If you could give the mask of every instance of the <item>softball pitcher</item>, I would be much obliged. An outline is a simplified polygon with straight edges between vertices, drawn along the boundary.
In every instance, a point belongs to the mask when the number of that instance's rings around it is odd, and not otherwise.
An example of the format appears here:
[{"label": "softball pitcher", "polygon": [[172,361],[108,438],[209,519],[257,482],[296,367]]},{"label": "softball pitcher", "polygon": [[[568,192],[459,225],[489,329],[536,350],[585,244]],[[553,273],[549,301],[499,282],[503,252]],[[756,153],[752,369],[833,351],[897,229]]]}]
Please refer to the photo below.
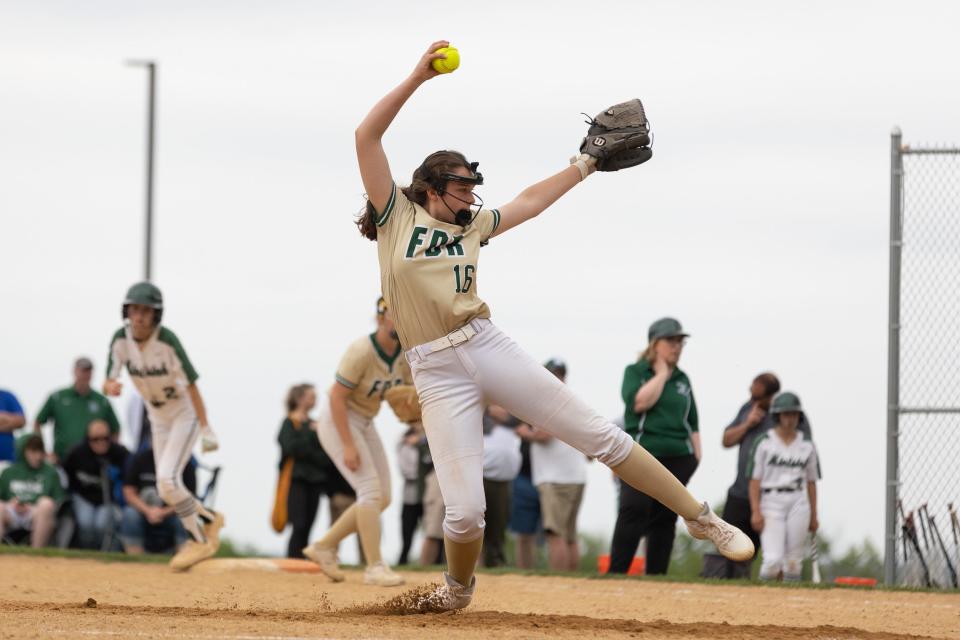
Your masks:
[{"label": "softball pitcher", "polygon": [[144,399],[150,420],[158,492],[166,504],[173,507],[191,538],[171,559],[170,567],[182,571],[215,554],[219,546],[219,533],[224,524],[223,516],[205,508],[182,484],[182,472],[189,461],[197,437],[201,438],[203,452],[209,452],[218,448],[216,436],[208,424],[204,402],[196,385],[198,375],[175,334],[160,324],[163,311],[162,292],[151,283],[141,282],[130,287],[122,307],[123,327],[114,334],[110,347],[104,393],[114,396],[120,395],[122,386],[118,379],[125,365],[134,384]]},{"label": "softball pitcher", "polygon": [[377,331],[353,342],[341,360],[328,398],[320,403],[321,408],[316,428],[321,444],[356,493],[357,501],[342,514],[321,539],[303,550],[304,555],[318,564],[323,572],[336,583],[345,579],[338,566],[336,550],[340,541],[357,531],[367,564],[364,576],[364,583],[382,586],[395,586],[403,583],[403,578],[391,570],[382,559],[380,513],[389,505],[391,497],[390,473],[384,447],[373,423],[388,389],[411,383],[410,369],[403,357],[390,312],[381,296],[377,304]]},{"label": "softball pitcher", "polygon": [[785,581],[800,581],[807,533],[818,529],[816,483],[820,476],[816,447],[798,428],[802,412],[799,398],[793,393],[783,392],[773,400],[770,411],[775,421],[775,427],[756,440],[747,473],[750,478],[749,493],[751,508],[751,524],[761,537],[762,557],[760,575],[762,579],[777,579],[781,572]]},{"label": "softball pitcher", "polygon": [[[625,104],[642,121],[640,101],[614,106],[596,118],[581,148],[596,154],[580,153],[569,167],[526,189],[500,209],[484,209],[473,189],[484,181],[475,164],[456,151],[440,151],[429,155],[414,172],[410,185],[401,189],[394,182],[381,140],[395,116],[420,85],[437,75],[431,62],[444,56],[436,50],[449,44],[442,40],[431,45],[408,78],[376,104],[355,132],[359,168],[368,199],[365,211],[357,221],[361,233],[378,244],[382,291],[392,312],[422,406],[423,420],[446,508],[444,528],[448,565],[443,584],[420,603],[424,610],[452,610],[467,607],[475,591],[474,569],[482,546],[485,507],[482,472],[482,417],[486,404],[495,404],[611,467],[626,483],[650,495],[683,517],[693,537],[710,539],[730,559],[749,559],[755,551],[748,537],[716,516],[705,503],[698,502],[675,477],[623,431],[591,409],[490,321],[490,310],[477,294],[479,249],[495,237],[535,217],[598,168],[600,163],[620,159],[627,163],[607,165],[608,170],[637,164],[651,157],[649,148],[622,147],[627,137],[635,143],[650,143],[646,133],[633,132],[618,141],[607,137],[599,123],[620,121]],[[629,158],[604,156],[602,149],[624,148]]]}]

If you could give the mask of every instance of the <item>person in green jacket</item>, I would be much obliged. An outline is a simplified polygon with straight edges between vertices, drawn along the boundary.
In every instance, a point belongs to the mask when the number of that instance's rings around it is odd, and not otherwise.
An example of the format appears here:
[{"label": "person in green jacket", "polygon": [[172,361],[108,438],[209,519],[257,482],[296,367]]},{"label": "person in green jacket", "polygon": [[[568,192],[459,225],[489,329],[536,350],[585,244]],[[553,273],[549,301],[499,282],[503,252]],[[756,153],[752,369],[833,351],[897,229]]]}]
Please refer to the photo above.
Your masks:
[{"label": "person in green jacket", "polygon": [[[649,345],[637,362],[626,367],[622,387],[622,396],[625,403],[624,429],[686,486],[702,458],[697,410],[689,377],[677,366],[688,335],[676,319],[662,318],[651,325],[648,332]],[[677,515],[655,500],[624,483],[620,483],[619,510],[611,547],[610,573],[627,573],[642,537],[647,537],[646,575],[666,574],[674,541]]]},{"label": "person in green jacket", "polygon": [[314,386],[309,384],[298,384],[289,389],[286,401],[288,414],[282,423],[278,438],[281,449],[281,470],[289,459],[293,462],[292,477],[287,500],[288,521],[292,526],[287,555],[291,558],[303,558],[302,549],[308,545],[310,532],[314,523],[322,495],[329,495],[332,522],[354,501],[354,493],[321,446],[316,430],[312,428],[309,413],[316,405],[317,395]]},{"label": "person in green jacket", "polygon": [[25,530],[30,532],[32,548],[46,547],[54,530],[56,519],[56,510],[64,495],[58,474],[52,466],[45,462],[45,452],[42,438],[34,433],[19,437],[17,444],[17,461],[0,473],[0,539],[6,531]]}]

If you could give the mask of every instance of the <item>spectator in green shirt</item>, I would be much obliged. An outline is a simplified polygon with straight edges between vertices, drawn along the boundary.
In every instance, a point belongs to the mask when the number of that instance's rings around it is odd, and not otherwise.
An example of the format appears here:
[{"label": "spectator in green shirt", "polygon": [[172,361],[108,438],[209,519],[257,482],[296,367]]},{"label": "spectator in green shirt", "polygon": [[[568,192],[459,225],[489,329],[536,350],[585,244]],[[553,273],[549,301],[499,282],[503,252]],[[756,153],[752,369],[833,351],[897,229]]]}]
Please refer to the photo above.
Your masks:
[{"label": "spectator in green shirt", "polygon": [[[651,325],[648,332],[649,345],[638,361],[626,367],[622,387],[622,396],[625,403],[624,429],[686,486],[702,458],[696,406],[689,377],[677,367],[687,336],[678,320],[664,317]],[[666,574],[674,541],[677,515],[657,501],[621,482],[618,516],[611,547],[610,573],[627,573],[642,537],[647,537],[646,570],[647,575]]]},{"label": "spectator in green shirt", "polygon": [[49,396],[36,418],[34,425],[34,431],[39,434],[43,425],[52,420],[54,424],[53,429],[53,452],[50,458],[53,463],[60,464],[70,450],[78,444],[85,441],[88,425],[96,419],[104,420],[109,426],[112,439],[116,442],[119,432],[120,426],[112,407],[106,397],[91,388],[93,362],[84,356],[76,360],[74,368],[74,384],[69,387],[56,391]]},{"label": "spectator in green shirt", "polygon": [[53,467],[44,461],[45,455],[43,440],[39,435],[32,434],[19,437],[17,443],[17,461],[0,473],[0,539],[6,531],[26,530],[30,532],[31,545],[36,548],[46,546],[54,530],[56,519],[56,510],[63,497],[63,490],[57,473]]}]

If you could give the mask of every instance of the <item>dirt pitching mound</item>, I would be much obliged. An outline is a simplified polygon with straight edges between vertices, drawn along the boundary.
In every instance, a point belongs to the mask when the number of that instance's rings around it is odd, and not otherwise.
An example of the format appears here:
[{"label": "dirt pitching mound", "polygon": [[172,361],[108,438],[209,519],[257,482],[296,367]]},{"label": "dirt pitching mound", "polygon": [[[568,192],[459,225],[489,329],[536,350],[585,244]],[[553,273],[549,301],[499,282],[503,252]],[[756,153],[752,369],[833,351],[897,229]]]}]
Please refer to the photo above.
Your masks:
[{"label": "dirt pitching mound", "polygon": [[370,604],[359,604],[346,608],[343,612],[348,614],[365,615],[400,616],[424,614],[453,613],[441,610],[430,597],[441,585],[440,583],[430,583],[414,587],[383,602],[378,602]]}]

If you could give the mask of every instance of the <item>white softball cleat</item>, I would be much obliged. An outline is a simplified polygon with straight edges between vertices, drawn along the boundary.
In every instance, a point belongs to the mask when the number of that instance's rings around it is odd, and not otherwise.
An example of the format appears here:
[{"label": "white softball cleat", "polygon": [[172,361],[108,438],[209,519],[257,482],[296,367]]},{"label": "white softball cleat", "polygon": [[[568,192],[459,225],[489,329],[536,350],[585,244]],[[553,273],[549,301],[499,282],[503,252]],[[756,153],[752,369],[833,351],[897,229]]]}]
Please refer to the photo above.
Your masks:
[{"label": "white softball cleat", "polygon": [[304,556],[318,565],[323,573],[334,582],[341,582],[345,580],[345,574],[339,569],[337,554],[335,550],[321,547],[315,543],[306,547],[302,551]]},{"label": "white softball cleat", "polygon": [[418,604],[418,608],[425,612],[436,612],[451,611],[465,608],[470,604],[476,588],[476,576],[472,577],[469,587],[462,585],[445,572],[443,575],[445,583],[439,586],[432,592],[422,598]]},{"label": "white softball cleat", "polygon": [[726,522],[715,514],[705,502],[703,512],[694,520],[684,520],[690,535],[697,539],[707,539],[713,542],[724,557],[734,561],[742,561],[752,559],[755,553],[755,547],[749,537],[736,527]]},{"label": "white softball cleat", "polygon": [[382,586],[387,587],[396,586],[404,584],[404,579],[398,574],[390,569],[386,564],[381,561],[366,568],[363,579],[364,584]]}]

